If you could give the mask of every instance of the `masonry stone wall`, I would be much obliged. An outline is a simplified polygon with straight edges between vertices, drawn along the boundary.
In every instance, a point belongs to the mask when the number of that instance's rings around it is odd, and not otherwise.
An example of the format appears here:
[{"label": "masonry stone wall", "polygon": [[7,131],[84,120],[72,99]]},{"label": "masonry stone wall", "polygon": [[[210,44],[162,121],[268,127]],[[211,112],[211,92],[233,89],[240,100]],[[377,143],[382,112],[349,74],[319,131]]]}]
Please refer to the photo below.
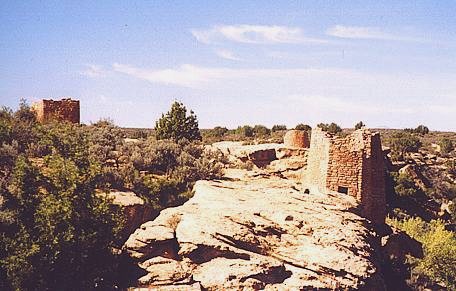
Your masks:
[{"label": "masonry stone wall", "polygon": [[309,139],[308,134],[306,131],[302,130],[288,130],[284,136],[284,145],[288,147],[307,148],[309,147]]},{"label": "masonry stone wall", "polygon": [[385,218],[385,171],[380,138],[379,134],[372,134],[368,129],[362,129],[358,130],[346,137],[334,137],[318,128],[312,130],[312,136],[307,169],[305,175],[304,182],[306,187],[317,187],[319,191],[326,191],[327,190],[340,192],[354,197],[360,202],[362,215],[370,219],[375,223],[383,223]]},{"label": "masonry stone wall", "polygon": [[332,137],[325,132],[315,128],[312,132],[309,151],[308,153],[307,166],[306,171],[304,177],[304,184],[308,187],[314,187],[318,190],[324,192],[326,189],[326,183],[329,161],[330,139]]},{"label": "masonry stone wall", "polygon": [[32,109],[35,113],[39,122],[43,123],[53,121],[66,121],[74,123],[80,123],[80,104],[78,100],[73,100],[70,98],[65,98],[60,100],[44,99],[32,105]]}]

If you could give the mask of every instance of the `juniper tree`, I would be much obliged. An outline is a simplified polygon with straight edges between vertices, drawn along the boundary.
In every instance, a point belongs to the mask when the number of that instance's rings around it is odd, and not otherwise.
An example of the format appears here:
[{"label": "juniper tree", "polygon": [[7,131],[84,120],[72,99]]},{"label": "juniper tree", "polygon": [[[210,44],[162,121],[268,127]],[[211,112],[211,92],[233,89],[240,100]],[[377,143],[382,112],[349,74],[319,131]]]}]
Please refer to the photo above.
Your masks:
[{"label": "juniper tree", "polygon": [[171,107],[170,112],[169,110],[166,114],[162,114],[161,118],[157,120],[155,128],[156,134],[156,139],[169,139],[178,142],[179,140],[186,139],[190,141],[197,140],[201,140],[201,135],[198,127],[198,123],[197,118],[195,114],[191,109],[188,115],[187,110],[183,103],[178,102],[174,102]]}]

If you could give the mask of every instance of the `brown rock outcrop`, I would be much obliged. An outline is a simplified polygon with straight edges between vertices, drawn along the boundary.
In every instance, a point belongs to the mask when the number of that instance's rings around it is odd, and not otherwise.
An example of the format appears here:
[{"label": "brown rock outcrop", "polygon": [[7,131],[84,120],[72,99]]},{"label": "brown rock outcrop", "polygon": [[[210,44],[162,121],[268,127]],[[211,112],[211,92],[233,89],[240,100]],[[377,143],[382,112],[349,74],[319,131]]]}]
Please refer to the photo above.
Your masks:
[{"label": "brown rock outcrop", "polygon": [[268,290],[347,289],[372,288],[369,290],[384,290],[370,243],[371,234],[364,226],[364,219],[349,211],[357,204],[353,197],[341,194],[317,194],[307,195],[300,192],[292,181],[272,176],[239,170],[228,170],[229,181],[198,181],[194,187],[195,195],[184,205],[163,210],[157,218],[144,224],[132,234],[124,245],[124,250],[137,260],[140,267],[148,274],[138,279],[138,287],[163,289],[185,286],[194,290],[261,289]]},{"label": "brown rock outcrop", "polygon": [[381,242],[383,254],[390,259],[404,261],[407,254],[417,258],[423,258],[423,251],[421,243],[417,241],[404,232],[403,232],[394,228],[392,233],[382,238]]},{"label": "brown rock outcrop", "polygon": [[250,161],[259,168],[265,168],[272,172],[276,172],[299,171],[305,167],[307,163],[307,155],[308,149],[306,148],[291,147],[275,143],[252,145],[244,145],[240,142],[225,142],[214,143],[212,146],[220,151],[227,156],[230,161],[234,164],[238,161],[247,162],[245,161]]},{"label": "brown rock outcrop", "polygon": [[288,130],[284,136],[284,145],[287,147],[308,148],[310,145],[310,143],[307,131],[301,130]]},{"label": "brown rock outcrop", "polygon": [[107,194],[108,198],[112,199],[112,203],[116,206],[121,208],[124,214],[125,222],[123,232],[126,235],[133,233],[140,225],[157,215],[151,207],[145,203],[143,199],[139,197],[133,192],[125,192],[117,191],[115,192],[111,192]]},{"label": "brown rock outcrop", "polygon": [[268,165],[273,161],[277,159],[276,152],[276,148],[280,147],[280,144],[269,144],[247,145],[243,145],[242,142],[221,142],[215,143],[211,146],[219,150],[227,156],[228,156],[231,162],[236,162],[234,161],[239,160],[243,162],[250,161],[255,165],[260,168],[266,167]]},{"label": "brown rock outcrop", "polygon": [[404,174],[410,176],[418,187],[424,191],[429,187],[431,186],[427,180],[423,175],[419,169],[418,165],[408,164],[400,169],[399,168],[399,173]]}]

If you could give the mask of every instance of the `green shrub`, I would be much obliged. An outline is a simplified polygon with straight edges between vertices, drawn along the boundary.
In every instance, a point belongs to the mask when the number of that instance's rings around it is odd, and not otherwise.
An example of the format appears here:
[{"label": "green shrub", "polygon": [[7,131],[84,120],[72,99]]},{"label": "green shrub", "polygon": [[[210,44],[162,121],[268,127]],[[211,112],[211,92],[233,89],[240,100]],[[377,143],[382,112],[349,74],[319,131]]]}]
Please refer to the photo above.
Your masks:
[{"label": "green shrub", "polygon": [[408,197],[415,196],[419,193],[421,193],[421,189],[416,185],[412,177],[404,173],[402,173],[397,175],[393,175],[394,182],[395,184],[394,188],[395,192],[398,196],[404,197]]},{"label": "green shrub", "polygon": [[449,206],[449,211],[451,215],[451,223],[456,224],[456,197],[454,198],[453,198],[451,202],[452,202]]},{"label": "green shrub", "polygon": [[20,101],[19,108],[14,114],[14,117],[19,120],[25,122],[33,123],[36,122],[36,118],[35,114],[31,109],[31,108],[28,104],[25,99],[21,99]]},{"label": "green shrub", "polygon": [[170,139],[176,142],[183,139],[186,139],[190,141],[197,140],[202,140],[201,135],[198,127],[198,123],[197,118],[192,110],[188,116],[187,114],[187,109],[183,104],[178,102],[174,102],[170,110],[167,114],[162,114],[162,116],[156,123],[155,130],[157,139]]},{"label": "green shrub", "polygon": [[[115,126],[107,119],[88,126],[60,122],[42,125],[36,122],[24,104],[17,113],[5,108],[0,111],[0,265],[0,289],[33,290],[91,290],[96,287],[102,290],[110,290],[124,287],[120,259],[112,250],[119,247],[122,214],[112,207],[112,203],[96,194],[99,190],[120,189],[133,190],[146,199],[158,210],[183,203],[192,195],[190,190],[196,180],[217,178],[222,175],[224,158],[221,152],[209,152],[197,141],[188,141],[185,134],[168,140],[143,139],[133,143],[124,141],[125,131]],[[183,113],[179,105],[175,111]]]},{"label": "green shrub", "polygon": [[16,162],[7,191],[1,194],[8,199],[4,206],[7,210],[14,211],[14,220],[7,225],[1,225],[2,229],[8,229],[0,238],[0,255],[0,265],[7,276],[8,283],[16,290],[45,290],[58,289],[63,290],[76,289],[85,290],[92,289],[97,285],[103,288],[111,289],[120,284],[119,279],[112,275],[117,272],[116,256],[110,252],[121,226],[121,215],[109,207],[109,202],[95,195],[94,189],[97,166],[89,163],[80,163],[80,158],[64,157],[57,153],[45,157],[45,164],[43,168],[36,168],[25,156],[20,156]]},{"label": "green shrub", "polygon": [[271,132],[272,131],[265,126],[261,125],[255,125],[253,129],[254,135],[254,136],[258,138],[259,137],[265,137],[270,135]]},{"label": "green shrub", "polygon": [[253,137],[254,135],[254,131],[252,127],[248,125],[243,125],[245,126],[240,126],[236,129],[235,133],[243,137]]},{"label": "green shrub", "polygon": [[406,154],[412,152],[417,152],[422,145],[420,139],[412,134],[402,131],[403,132],[398,132],[393,135],[390,141],[390,145],[392,152],[392,158],[395,160],[403,160]]},{"label": "green shrub", "polygon": [[423,125],[419,125],[414,131],[416,133],[421,134],[419,135],[424,135],[429,133],[429,131],[428,127]]},{"label": "green shrub", "polygon": [[429,131],[428,127],[423,125],[420,125],[415,128],[416,129],[409,128],[405,128],[404,131],[410,133],[414,133],[422,135],[425,135],[429,133]]},{"label": "green shrub", "polygon": [[307,131],[307,132],[311,131],[312,128],[309,125],[300,123],[301,124],[296,125],[295,128],[296,130],[300,130]]},{"label": "green shrub", "polygon": [[365,127],[365,124],[361,121],[360,121],[356,124],[355,125],[355,130],[361,129],[361,128]]},{"label": "green shrub", "polygon": [[447,138],[443,138],[440,142],[439,144],[440,148],[440,152],[443,154],[447,154],[454,150],[454,146],[453,142],[449,139]]},{"label": "green shrub", "polygon": [[456,160],[447,160],[445,164],[447,168],[447,172],[451,175],[452,175],[456,176]]},{"label": "green shrub", "polygon": [[287,130],[287,129],[286,125],[273,125],[271,129],[272,132],[282,131]]},{"label": "green shrub", "polygon": [[170,178],[151,175],[147,175],[140,179],[135,186],[136,192],[143,198],[156,210],[160,210],[171,206],[175,206],[182,203],[179,198],[181,193],[188,191],[188,188],[185,182]]},{"label": "green shrub", "polygon": [[210,132],[210,134],[211,136],[220,138],[224,136],[228,131],[229,130],[225,127],[215,126]]},{"label": "green shrub", "polygon": [[440,220],[432,220],[429,224],[420,218],[416,217],[403,220],[391,219],[387,219],[387,223],[396,227],[404,231],[422,244],[424,252],[424,259],[410,259],[409,261],[413,269],[413,273],[424,276],[435,283],[443,283],[450,290],[456,289],[456,238],[454,233],[445,229],[444,223]]},{"label": "green shrub", "polygon": [[333,122],[334,123],[328,124],[321,123],[316,126],[320,128],[324,131],[328,132],[332,134],[337,134],[341,132],[342,132],[342,128],[340,126]]}]

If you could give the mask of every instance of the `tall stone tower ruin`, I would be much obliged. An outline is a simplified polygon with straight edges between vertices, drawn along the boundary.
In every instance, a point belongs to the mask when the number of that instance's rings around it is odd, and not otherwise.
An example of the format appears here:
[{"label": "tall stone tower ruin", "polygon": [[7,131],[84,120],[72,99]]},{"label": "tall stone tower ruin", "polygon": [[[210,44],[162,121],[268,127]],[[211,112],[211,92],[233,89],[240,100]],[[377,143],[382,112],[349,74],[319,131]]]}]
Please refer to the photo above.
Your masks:
[{"label": "tall stone tower ruin", "polygon": [[44,99],[32,104],[32,109],[35,113],[39,122],[43,123],[53,121],[66,121],[74,123],[80,123],[80,105],[79,100],[73,100],[70,98],[65,98],[60,100]]},{"label": "tall stone tower ruin", "polygon": [[346,137],[335,137],[319,128],[314,128],[312,132],[307,169],[304,176],[304,187],[316,189],[321,192],[330,191],[335,191],[355,197],[360,202],[362,215],[377,224],[384,223],[386,209],[385,194],[385,174],[384,161],[381,144],[380,135],[377,133],[372,134],[368,129],[361,129],[354,132]]}]

